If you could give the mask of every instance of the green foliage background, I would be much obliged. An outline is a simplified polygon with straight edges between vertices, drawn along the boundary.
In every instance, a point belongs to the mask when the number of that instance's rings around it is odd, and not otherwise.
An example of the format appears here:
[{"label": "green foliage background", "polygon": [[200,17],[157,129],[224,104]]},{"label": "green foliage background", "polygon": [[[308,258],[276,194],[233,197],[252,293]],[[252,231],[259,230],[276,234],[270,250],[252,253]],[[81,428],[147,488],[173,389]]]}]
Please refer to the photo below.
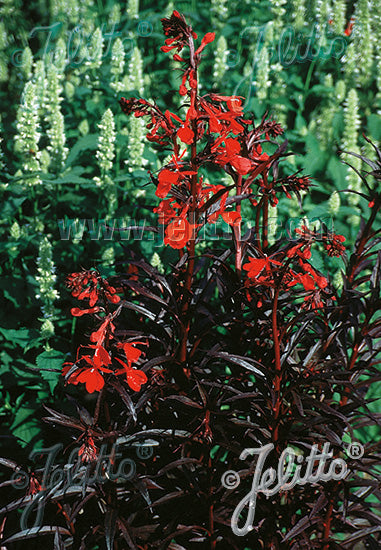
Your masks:
[{"label": "green foliage background", "polygon": [[[99,220],[118,219],[120,224],[156,224],[152,208],[158,204],[146,170],[156,171],[165,163],[166,151],[156,152],[144,139],[144,128],[136,118],[127,119],[118,106],[119,97],[140,94],[175,112],[182,108],[178,93],[179,73],[169,55],[158,50],[163,41],[160,18],[171,13],[174,7],[185,15],[199,34],[216,31],[216,42],[205,50],[201,93],[216,92],[247,97],[245,107],[259,120],[267,110],[284,126],[292,155],[282,167],[286,175],[299,170],[312,176],[316,187],[304,198],[302,210],[295,200],[282,199],[272,215],[283,229],[291,218],[323,219],[346,237],[349,246],[354,240],[368,203],[358,194],[340,193],[347,188],[361,192],[361,179],[338,159],[338,149],[350,150],[372,158],[374,154],[362,136],[363,132],[378,144],[381,138],[381,6],[378,0],[350,2],[312,0],[276,1],[194,1],[177,3],[138,1],[123,2],[83,0],[21,2],[17,0],[3,0],[0,9],[0,93],[1,107],[0,180],[1,297],[0,328],[1,356],[0,384],[1,450],[11,456],[44,444],[41,404],[65,399],[60,376],[61,364],[75,349],[80,331],[70,316],[71,301],[63,283],[68,272],[98,266],[104,274],[125,269],[124,254],[125,246],[144,253],[159,268],[170,265],[172,256],[155,237],[138,238],[141,232],[111,236],[98,231]],[[327,272],[337,287],[341,286],[340,260],[315,255],[315,267]],[[357,19],[349,37],[344,32],[352,15]],[[345,158],[359,170],[365,168],[356,157]],[[96,220],[92,232],[87,224],[82,233],[83,220]],[[77,219],[67,236],[68,221]],[[213,173],[207,175],[214,184],[219,176]],[[377,433],[365,433],[360,437],[377,437]],[[250,223],[250,213],[246,212],[245,222]]]}]

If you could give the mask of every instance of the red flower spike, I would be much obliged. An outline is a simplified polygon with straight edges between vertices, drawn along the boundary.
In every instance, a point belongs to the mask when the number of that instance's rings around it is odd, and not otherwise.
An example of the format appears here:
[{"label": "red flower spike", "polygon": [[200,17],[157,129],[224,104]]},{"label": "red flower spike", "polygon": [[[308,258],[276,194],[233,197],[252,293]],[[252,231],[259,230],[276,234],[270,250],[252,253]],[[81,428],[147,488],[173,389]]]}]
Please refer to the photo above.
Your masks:
[{"label": "red flower spike", "polygon": [[78,452],[78,456],[80,457],[82,462],[85,463],[92,462],[97,460],[97,450],[92,437],[90,436],[86,436],[86,438],[85,442],[80,448]]},{"label": "red flower spike", "polygon": [[323,244],[328,253],[329,256],[334,256],[339,257],[345,253],[345,247],[342,243],[346,240],[344,236],[338,235],[332,233],[332,234],[325,238],[325,242]]},{"label": "red flower spike", "polygon": [[186,22],[184,17],[180,13],[175,10],[169,18],[161,18],[164,34],[169,37],[174,39],[172,43],[172,47],[177,47],[179,52],[184,46],[188,44],[189,39],[192,35],[192,29]]}]

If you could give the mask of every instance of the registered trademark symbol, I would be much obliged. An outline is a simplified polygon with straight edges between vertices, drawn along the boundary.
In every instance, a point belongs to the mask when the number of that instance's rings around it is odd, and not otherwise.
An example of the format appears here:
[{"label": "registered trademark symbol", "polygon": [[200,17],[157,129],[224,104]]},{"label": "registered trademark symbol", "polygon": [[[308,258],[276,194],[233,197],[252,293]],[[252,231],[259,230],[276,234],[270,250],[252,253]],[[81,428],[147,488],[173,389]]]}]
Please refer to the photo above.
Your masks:
[{"label": "registered trademark symbol", "polygon": [[358,442],[353,442],[348,445],[348,446],[346,451],[350,459],[360,459],[364,454],[364,448],[362,444]]},{"label": "registered trademark symbol", "polygon": [[137,447],[136,452],[137,457],[143,460],[151,458],[153,454],[153,450],[152,446],[148,445],[141,445]]},{"label": "registered trademark symbol", "polygon": [[139,36],[143,37],[147,37],[151,35],[153,31],[153,27],[150,21],[143,20],[138,23],[137,28],[137,32]]}]

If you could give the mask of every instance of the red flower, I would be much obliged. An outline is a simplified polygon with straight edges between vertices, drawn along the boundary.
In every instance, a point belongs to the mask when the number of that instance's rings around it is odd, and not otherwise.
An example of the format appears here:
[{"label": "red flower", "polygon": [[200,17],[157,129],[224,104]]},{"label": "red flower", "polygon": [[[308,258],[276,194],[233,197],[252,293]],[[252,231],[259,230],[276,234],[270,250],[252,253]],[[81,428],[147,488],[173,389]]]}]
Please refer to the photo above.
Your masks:
[{"label": "red flower", "polygon": [[206,45],[214,41],[215,39],[215,33],[213,32],[208,32],[203,38],[201,44],[196,51],[195,54],[196,55],[200,54],[202,52]]},{"label": "red flower", "polygon": [[89,462],[96,461],[97,459],[97,450],[92,437],[88,435],[87,434],[85,441],[80,448],[78,452],[79,457],[81,457],[81,461],[85,463],[85,462]]},{"label": "red flower", "polygon": [[352,33],[355,21],[354,18],[351,18],[344,32],[345,35],[349,37]]},{"label": "red flower", "polygon": [[131,364],[137,362],[142,354],[142,350],[138,349],[139,348],[133,347],[137,344],[143,344],[143,342],[121,343],[119,342],[117,345],[118,348],[123,349],[124,352],[128,363],[128,366],[131,367]]},{"label": "red flower", "polygon": [[77,298],[80,300],[88,299],[90,308],[94,308],[93,310],[89,309],[81,310],[78,308],[72,308],[72,315],[76,316],[80,316],[86,313],[93,313],[100,310],[94,307],[99,298],[99,291],[98,286],[103,289],[106,297],[111,303],[117,303],[120,301],[120,297],[116,295],[116,289],[109,284],[107,280],[100,277],[99,273],[92,270],[77,273],[73,273],[67,277],[66,284],[68,287],[72,289],[72,296]]},{"label": "red flower", "polygon": [[297,277],[299,281],[303,286],[305,291],[308,291],[315,290],[315,284],[314,280],[310,275],[306,274],[300,275],[300,273]]},{"label": "red flower", "polygon": [[254,257],[249,258],[249,263],[243,265],[244,270],[248,271],[248,278],[255,278],[265,269],[271,272],[271,264],[280,266],[281,263],[266,256],[265,258],[252,258]]},{"label": "red flower", "polygon": [[147,381],[147,377],[145,373],[143,371],[134,369],[132,368],[128,368],[130,369],[126,369],[126,379],[128,384],[132,390],[136,391],[140,391],[142,385],[146,383]]},{"label": "red flower", "polygon": [[89,303],[90,307],[94,306],[98,300],[98,292],[97,290],[99,274],[95,271],[84,271],[80,273],[73,273],[67,277],[66,284],[68,287],[72,289],[72,296],[77,298],[80,300],[89,299]]},{"label": "red flower", "polygon": [[180,140],[184,143],[186,144],[190,144],[193,142],[194,138],[194,133],[188,126],[184,126],[177,131],[177,135]]},{"label": "red flower", "polygon": [[124,370],[120,370],[115,374],[126,374],[126,380],[131,389],[135,391],[140,391],[141,385],[146,383],[148,379],[146,375],[143,371],[133,368],[126,364],[122,361],[117,358],[115,359],[123,366]]},{"label": "red flower", "polygon": [[165,46],[160,47],[162,51],[167,52],[177,47],[178,53],[186,44],[187,46],[190,36],[194,38],[198,36],[193,32],[191,27],[186,23],[185,19],[178,11],[174,10],[172,14],[169,18],[161,18],[164,34],[171,38],[165,39]]},{"label": "red flower", "polygon": [[138,275],[139,271],[136,265],[131,264],[128,266],[127,273],[131,276],[129,277],[131,281],[137,281],[138,279]]},{"label": "red flower", "polygon": [[187,245],[188,241],[194,237],[194,230],[196,226],[195,224],[190,224],[187,219],[185,219],[178,217],[167,227],[166,231],[166,235],[164,239],[164,243],[167,244],[173,248],[178,249],[182,248]]},{"label": "red flower", "polygon": [[95,352],[92,357],[88,356],[83,356],[82,358],[95,367],[102,370],[106,372],[112,372],[107,369],[101,369],[101,367],[111,365],[111,359],[109,354],[104,347],[100,345],[96,346],[89,345],[88,348],[94,348]]},{"label": "red flower", "polygon": [[89,368],[91,369],[86,369],[81,372],[76,378],[76,383],[80,382],[86,384],[86,389],[89,393],[93,393],[95,391],[100,391],[104,386],[104,378],[96,368]]},{"label": "red flower", "polygon": [[[240,155],[241,147],[239,143],[236,139],[232,138],[218,138],[212,147],[212,151],[217,150],[219,154],[216,160],[220,165],[225,165],[229,163],[236,169],[239,174],[244,175],[248,173],[252,168],[252,163],[249,159],[245,158]],[[224,145],[220,144],[224,140]]]},{"label": "red flower", "polygon": [[40,492],[42,490],[42,486],[34,473],[32,473],[29,480],[27,495],[33,495]]},{"label": "red flower", "polygon": [[84,315],[85,314],[91,314],[100,311],[100,307],[96,306],[94,307],[89,309],[71,308],[71,314],[74,316],[79,317]]},{"label": "red flower", "polygon": [[237,212],[235,211],[231,211],[229,212],[225,212],[221,213],[221,215],[224,221],[230,225],[234,226],[238,226],[241,223],[242,219],[241,215]]},{"label": "red flower", "polygon": [[342,243],[346,240],[344,236],[338,235],[332,233],[332,234],[325,238],[325,242],[323,244],[328,253],[329,256],[336,256],[338,257],[344,254],[345,250],[345,246]]},{"label": "red flower", "polygon": [[305,243],[299,243],[287,251],[287,257],[291,258],[296,256],[296,255],[301,258],[307,260],[311,258],[311,251],[310,246],[307,246],[304,251],[302,248],[306,246]]},{"label": "red flower", "polygon": [[111,321],[111,317],[106,317],[99,329],[91,334],[90,339],[91,342],[96,343],[97,346],[102,346],[107,334],[108,334],[109,338],[113,338],[112,337],[111,333],[115,331],[115,327]]},{"label": "red flower", "polygon": [[153,212],[158,214],[160,223],[167,223],[171,220],[177,215],[176,211],[173,207],[180,207],[176,202],[172,205],[172,199],[166,199],[161,201],[158,207],[154,208]]},{"label": "red flower", "polygon": [[165,198],[168,194],[173,184],[177,184],[179,177],[179,173],[173,172],[167,169],[163,169],[159,174],[158,179],[159,182],[155,194],[161,198]]}]

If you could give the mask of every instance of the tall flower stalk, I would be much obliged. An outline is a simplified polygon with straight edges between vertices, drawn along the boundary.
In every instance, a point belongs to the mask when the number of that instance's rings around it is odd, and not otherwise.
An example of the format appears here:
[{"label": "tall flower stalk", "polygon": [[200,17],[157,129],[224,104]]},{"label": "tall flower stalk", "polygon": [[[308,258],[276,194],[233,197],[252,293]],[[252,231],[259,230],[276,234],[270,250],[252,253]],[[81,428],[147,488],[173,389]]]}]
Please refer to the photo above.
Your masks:
[{"label": "tall flower stalk", "polygon": [[30,81],[25,85],[20,105],[17,112],[17,134],[15,137],[15,149],[22,159],[22,171],[26,176],[25,180],[26,184],[30,186],[41,183],[40,175],[34,173],[40,171],[40,153],[38,145],[40,138],[40,121],[38,111],[39,106],[36,93],[36,87],[34,83]]},{"label": "tall flower stalk", "polygon": [[[283,153],[282,146],[270,155],[263,150],[262,141],[267,142],[273,148],[272,139],[282,134],[282,129],[275,121],[263,119],[260,125],[251,129],[253,122],[244,118],[241,97],[214,94],[200,96],[198,92],[198,71],[202,51],[215,38],[214,33],[207,33],[197,48],[195,44],[196,35],[180,14],[175,10],[170,17],[162,19],[164,32],[166,36],[165,44],[161,49],[165,52],[176,50],[172,59],[182,65],[182,77],[179,92],[181,97],[187,98],[184,118],[168,111],[163,113],[156,104],[143,99],[121,99],[122,110],[137,117],[148,116],[148,141],[171,147],[173,152],[170,160],[153,180],[156,185],[156,195],[162,200],[156,211],[165,227],[164,243],[179,251],[179,258],[185,262],[181,309],[182,329],[178,352],[178,359],[187,378],[191,375],[187,366],[191,319],[192,288],[195,280],[196,241],[201,228],[208,224],[214,224],[220,216],[231,227],[235,251],[235,267],[238,281],[241,277],[244,245],[241,232],[241,200],[249,200],[256,211],[255,236],[257,247],[261,254],[266,254],[269,244],[269,209],[276,206],[279,193],[285,192],[288,197],[309,188],[309,180],[295,175],[277,181],[270,177],[270,169]],[[200,167],[211,164],[230,175],[230,185],[212,185],[200,175]],[[234,197],[228,196],[234,188]]]}]

